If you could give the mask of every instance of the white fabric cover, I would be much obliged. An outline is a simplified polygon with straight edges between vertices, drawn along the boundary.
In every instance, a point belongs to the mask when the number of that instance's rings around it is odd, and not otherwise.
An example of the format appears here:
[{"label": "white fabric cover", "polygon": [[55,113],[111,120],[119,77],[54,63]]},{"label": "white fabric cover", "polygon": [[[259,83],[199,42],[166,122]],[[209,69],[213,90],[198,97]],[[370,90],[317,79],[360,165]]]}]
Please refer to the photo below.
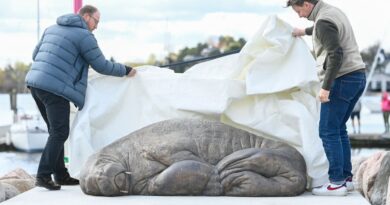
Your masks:
[{"label": "white fabric cover", "polygon": [[72,175],[78,176],[80,170],[89,156],[110,143],[138,129],[159,121],[175,118],[204,118],[217,120],[262,136],[286,142],[294,147],[304,156],[312,186],[322,185],[327,179],[328,165],[318,132],[318,118],[319,104],[316,98],[316,94],[319,89],[319,84],[315,68],[315,61],[306,45],[302,39],[291,37],[292,27],[275,16],[270,16],[263,24],[261,28],[245,46],[239,54],[231,55],[195,65],[183,74],[174,73],[173,71],[153,66],[141,66],[137,68],[137,75],[133,78],[120,78],[95,74],[90,76],[88,86],[85,106],[77,115],[73,123],[70,136],[69,151],[69,170]]}]

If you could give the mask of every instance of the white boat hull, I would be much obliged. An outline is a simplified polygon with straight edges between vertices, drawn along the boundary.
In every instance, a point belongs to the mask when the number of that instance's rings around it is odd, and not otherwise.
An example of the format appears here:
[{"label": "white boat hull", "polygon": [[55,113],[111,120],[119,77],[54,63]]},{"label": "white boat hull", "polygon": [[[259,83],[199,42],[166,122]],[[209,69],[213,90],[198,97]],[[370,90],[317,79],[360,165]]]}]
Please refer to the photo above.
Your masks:
[{"label": "white boat hull", "polygon": [[43,119],[37,116],[26,119],[23,119],[12,125],[10,129],[10,138],[13,145],[16,149],[27,152],[33,152],[42,151],[46,144],[49,134],[47,130],[47,127]]},{"label": "white boat hull", "polygon": [[10,110],[0,110],[0,144],[2,144],[6,143],[6,138],[7,134],[9,131],[11,124],[12,126],[13,120],[13,112]]},{"label": "white boat hull", "polygon": [[6,138],[6,134],[7,134],[10,128],[10,125],[0,125],[0,144],[5,144],[7,140]]},{"label": "white boat hull", "polygon": [[1,137],[5,136],[8,131],[10,127],[10,125],[0,125],[0,137]]},{"label": "white boat hull", "polygon": [[11,135],[11,140],[14,147],[19,150],[27,152],[35,152],[42,151],[44,148],[46,144],[48,136],[48,132],[14,132]]}]

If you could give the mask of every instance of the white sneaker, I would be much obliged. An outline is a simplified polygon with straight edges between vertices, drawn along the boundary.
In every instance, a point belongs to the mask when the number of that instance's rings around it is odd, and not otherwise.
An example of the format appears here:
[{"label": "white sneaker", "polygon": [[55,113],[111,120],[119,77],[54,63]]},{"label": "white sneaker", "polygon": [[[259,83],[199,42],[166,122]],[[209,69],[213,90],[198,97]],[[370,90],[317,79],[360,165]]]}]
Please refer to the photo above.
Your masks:
[{"label": "white sneaker", "polygon": [[354,191],[354,185],[352,179],[352,177],[348,177],[345,181],[345,184],[348,192],[350,192]]},{"label": "white sneaker", "polygon": [[313,188],[312,193],[313,195],[326,196],[346,196],[348,193],[347,189],[345,184],[339,185],[334,184],[330,183],[329,183],[317,188]]}]

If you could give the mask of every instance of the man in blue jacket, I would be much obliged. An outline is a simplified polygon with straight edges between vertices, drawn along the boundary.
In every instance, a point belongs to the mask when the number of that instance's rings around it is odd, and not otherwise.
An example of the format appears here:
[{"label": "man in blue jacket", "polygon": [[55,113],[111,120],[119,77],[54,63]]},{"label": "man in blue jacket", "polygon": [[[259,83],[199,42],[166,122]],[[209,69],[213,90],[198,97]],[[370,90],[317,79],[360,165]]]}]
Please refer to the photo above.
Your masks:
[{"label": "man in blue jacket", "polygon": [[[136,70],[124,65],[106,60],[99,47],[92,31],[96,29],[100,18],[100,12],[93,6],[87,5],[80,9],[79,14],[71,14],[60,16],[57,20],[57,24],[49,27],[45,31],[40,41],[33,52],[33,63],[26,77],[26,83],[29,88],[38,108],[48,127],[49,133],[49,137],[46,145],[43,151],[39,165],[36,178],[36,186],[44,187],[50,190],[59,190],[62,185],[75,185],[80,184],[78,180],[70,177],[64,163],[64,143],[68,137],[69,132],[70,102],[72,102],[81,110],[84,104],[87,85],[88,70],[89,66],[101,74],[116,76],[120,77],[128,75],[130,78],[136,74]],[[51,176],[53,173],[55,182],[53,182]]]}]

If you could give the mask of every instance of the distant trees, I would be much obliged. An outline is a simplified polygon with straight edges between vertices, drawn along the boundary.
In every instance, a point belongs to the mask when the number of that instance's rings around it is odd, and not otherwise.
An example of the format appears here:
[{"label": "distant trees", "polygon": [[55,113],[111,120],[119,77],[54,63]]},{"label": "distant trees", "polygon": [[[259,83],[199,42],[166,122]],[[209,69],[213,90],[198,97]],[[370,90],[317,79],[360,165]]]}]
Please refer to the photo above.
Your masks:
[{"label": "distant trees", "polygon": [[27,92],[26,91],[26,89],[24,81],[27,73],[31,66],[31,64],[25,64],[21,62],[17,62],[13,65],[8,64],[5,68],[1,69],[0,67],[0,92],[4,93],[4,92],[8,93],[14,90],[19,93]]},{"label": "distant trees", "polygon": [[[216,39],[209,39],[208,42],[199,43],[194,47],[186,47],[178,51],[178,53],[171,53],[166,56],[165,62],[160,62],[156,65],[167,64],[172,64],[180,62],[192,60],[203,57],[208,57],[217,55],[223,53],[241,49],[245,45],[246,41],[245,39],[241,38],[237,40],[230,36],[221,36]],[[191,63],[193,64],[189,64],[171,67],[175,72],[181,73],[185,71],[189,67],[196,63]]]},{"label": "distant trees", "polygon": [[[361,52],[361,55],[368,69],[370,69],[377,53],[380,45],[381,44],[377,43],[365,49]],[[388,61],[389,61],[390,53],[386,52],[383,48],[380,51],[380,56],[379,54],[378,59],[377,70],[382,73],[385,73],[385,67]]]},{"label": "distant trees", "polygon": [[376,54],[379,47],[379,43],[377,43],[361,51],[361,55],[364,62],[365,62],[368,67],[371,67],[371,65],[374,60]]}]

